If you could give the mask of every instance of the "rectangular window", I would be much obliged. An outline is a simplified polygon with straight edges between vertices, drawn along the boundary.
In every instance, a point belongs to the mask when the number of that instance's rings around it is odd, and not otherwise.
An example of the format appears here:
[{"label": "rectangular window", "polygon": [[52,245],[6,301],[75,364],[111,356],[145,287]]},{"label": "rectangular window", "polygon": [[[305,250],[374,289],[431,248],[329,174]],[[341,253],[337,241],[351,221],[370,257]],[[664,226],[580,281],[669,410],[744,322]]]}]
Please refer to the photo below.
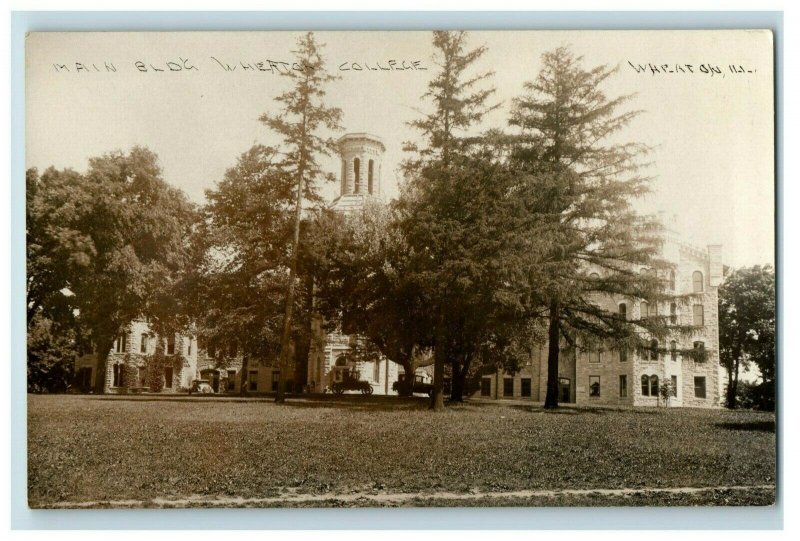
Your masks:
[{"label": "rectangular window", "polygon": [[504,378],[503,383],[503,397],[513,397],[513,385],[514,381],[513,378]]},{"label": "rectangular window", "polygon": [[169,366],[168,366],[164,368],[165,386],[166,388],[170,388],[170,390],[173,386],[173,367]]},{"label": "rectangular window", "polygon": [[273,371],[272,374],[272,381],[271,388],[273,392],[277,392],[278,390],[280,376],[280,372],[278,371]]},{"label": "rectangular window", "polygon": [[677,397],[678,382],[678,378],[676,375],[672,375],[674,376],[671,376],[671,396],[676,397]]},{"label": "rectangular window", "polygon": [[701,398],[706,399],[706,377],[695,377],[694,380],[695,398]]},{"label": "rectangular window", "polygon": [[169,355],[173,355],[175,352],[175,337],[176,336],[172,335],[171,336],[167,338],[167,349],[166,353]]},{"label": "rectangular window", "polygon": [[481,378],[481,396],[486,397],[491,396],[491,378]]},{"label": "rectangular window", "polygon": [[236,371],[234,370],[228,370],[227,373],[227,389],[232,391],[235,390],[235,385]]},{"label": "rectangular window", "polygon": [[248,376],[248,391],[258,391],[258,371],[249,371]]},{"label": "rectangular window", "polygon": [[587,354],[589,358],[589,362],[594,363],[599,363],[601,359],[601,351],[599,350],[592,350],[587,353]]},{"label": "rectangular window", "polygon": [[620,349],[619,354],[619,358],[620,362],[627,362],[628,359],[628,355],[627,348],[624,347]]},{"label": "rectangular window", "polygon": [[589,397],[600,397],[600,376],[589,376]]},{"label": "rectangular window", "polygon": [[148,351],[148,337],[146,333],[142,333],[141,335],[140,348],[140,353],[146,354]]},{"label": "rectangular window", "polygon": [[381,361],[377,360],[374,362],[373,373],[373,381],[378,382],[380,381],[380,362]]},{"label": "rectangular window", "polygon": [[187,356],[191,356],[192,354],[192,338],[189,338],[187,341]]},{"label": "rectangular window", "polygon": [[118,363],[113,364],[113,373],[112,386],[117,387],[122,386],[122,367],[124,366]]},{"label": "rectangular window", "polygon": [[628,396],[627,385],[627,376],[625,375],[620,375],[619,378],[619,397],[624,398]]},{"label": "rectangular window", "polygon": [[704,309],[702,304],[694,304],[693,307],[693,326],[704,326]]},{"label": "rectangular window", "polygon": [[531,378],[521,378],[521,397],[531,397]]},{"label": "rectangular window", "polygon": [[114,349],[116,353],[125,353],[127,348],[126,349],[127,343],[127,334],[123,334],[115,340]]}]

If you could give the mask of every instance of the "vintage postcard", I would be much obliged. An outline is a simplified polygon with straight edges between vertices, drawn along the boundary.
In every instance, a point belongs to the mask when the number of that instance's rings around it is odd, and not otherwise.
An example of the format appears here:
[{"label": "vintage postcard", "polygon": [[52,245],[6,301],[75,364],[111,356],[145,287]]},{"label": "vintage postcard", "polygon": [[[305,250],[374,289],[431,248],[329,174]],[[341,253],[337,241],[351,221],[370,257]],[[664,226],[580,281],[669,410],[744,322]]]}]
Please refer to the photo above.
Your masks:
[{"label": "vintage postcard", "polygon": [[510,506],[772,506],[776,495],[775,176],[773,37],[769,30],[619,31],[32,32],[25,44],[28,440],[28,503],[31,508]]}]

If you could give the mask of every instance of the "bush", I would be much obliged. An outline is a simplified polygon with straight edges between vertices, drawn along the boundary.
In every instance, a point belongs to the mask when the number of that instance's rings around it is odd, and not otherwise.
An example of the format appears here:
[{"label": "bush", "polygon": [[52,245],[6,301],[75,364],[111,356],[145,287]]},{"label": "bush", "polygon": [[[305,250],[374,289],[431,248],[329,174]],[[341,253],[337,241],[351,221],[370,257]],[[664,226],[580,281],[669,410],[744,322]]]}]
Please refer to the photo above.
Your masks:
[{"label": "bush", "polygon": [[70,387],[74,378],[74,365],[77,355],[73,331],[58,333],[51,321],[37,314],[28,328],[27,345],[27,386],[28,392],[66,392]]},{"label": "bush", "polygon": [[738,408],[759,410],[766,411],[774,411],[775,407],[775,395],[774,382],[770,381],[766,381],[756,384],[740,381],[737,387],[737,395],[736,400]]}]

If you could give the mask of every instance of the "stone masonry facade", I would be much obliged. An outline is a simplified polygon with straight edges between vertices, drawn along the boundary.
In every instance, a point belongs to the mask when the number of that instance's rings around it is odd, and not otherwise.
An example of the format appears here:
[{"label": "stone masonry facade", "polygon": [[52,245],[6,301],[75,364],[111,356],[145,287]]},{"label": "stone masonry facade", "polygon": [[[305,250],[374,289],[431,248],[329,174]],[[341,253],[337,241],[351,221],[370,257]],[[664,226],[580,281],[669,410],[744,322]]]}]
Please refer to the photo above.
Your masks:
[{"label": "stone masonry facade", "polygon": [[[612,348],[587,350],[562,349],[560,356],[559,379],[559,402],[582,405],[699,407],[708,408],[722,406],[723,370],[719,362],[718,288],[721,284],[723,272],[721,246],[713,245],[700,249],[680,241],[674,233],[668,231],[664,238],[663,257],[674,264],[673,274],[664,276],[676,303],[667,302],[655,307],[627,299],[597,298],[596,302],[631,319],[639,319],[643,313],[669,315],[670,323],[696,327],[690,336],[674,333],[662,343],[652,343],[650,350],[621,352]],[[493,399],[513,399],[543,402],[546,394],[547,372],[547,346],[546,342],[531,356],[531,360],[516,374],[495,373],[483,376],[479,388],[472,396]],[[665,383],[671,384],[672,392],[668,400],[660,396],[660,388]]]}]

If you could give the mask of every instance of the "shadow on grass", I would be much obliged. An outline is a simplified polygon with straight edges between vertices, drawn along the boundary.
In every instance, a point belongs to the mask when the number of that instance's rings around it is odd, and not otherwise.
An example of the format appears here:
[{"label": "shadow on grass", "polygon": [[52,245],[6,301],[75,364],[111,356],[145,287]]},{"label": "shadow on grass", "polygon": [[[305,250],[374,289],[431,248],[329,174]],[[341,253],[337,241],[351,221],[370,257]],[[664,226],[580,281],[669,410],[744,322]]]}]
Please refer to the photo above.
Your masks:
[{"label": "shadow on grass", "polygon": [[[428,398],[416,397],[378,396],[369,396],[355,395],[314,395],[288,396],[283,406],[295,408],[337,408],[355,411],[377,411],[422,410],[427,409],[429,402]],[[274,404],[274,395],[247,396],[225,395],[171,395],[103,395],[91,397],[93,400],[104,401],[133,402],[167,402],[195,404],[200,403],[206,403],[249,404],[253,403]]]},{"label": "shadow on grass", "polygon": [[555,415],[603,415],[623,413],[642,415],[656,415],[659,413],[650,409],[620,408],[610,407],[594,407],[567,405],[568,406],[560,406],[555,409],[546,409],[541,405],[510,405],[509,408],[530,413],[543,413]]},{"label": "shadow on grass", "polygon": [[736,431],[747,431],[768,432],[775,433],[775,421],[755,421],[751,422],[738,423],[734,422],[722,423],[716,423],[714,426],[722,429]]}]

